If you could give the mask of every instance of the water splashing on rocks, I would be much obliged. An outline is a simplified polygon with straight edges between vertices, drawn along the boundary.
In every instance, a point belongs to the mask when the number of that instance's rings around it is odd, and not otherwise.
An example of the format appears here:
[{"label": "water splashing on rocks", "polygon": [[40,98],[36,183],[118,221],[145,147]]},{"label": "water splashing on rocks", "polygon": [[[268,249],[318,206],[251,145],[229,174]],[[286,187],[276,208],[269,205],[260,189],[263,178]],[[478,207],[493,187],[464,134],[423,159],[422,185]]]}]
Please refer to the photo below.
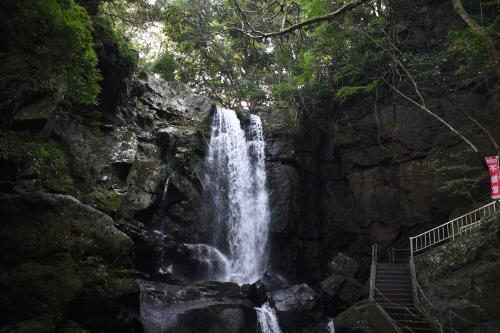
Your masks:
[{"label": "water splashing on rocks", "polygon": [[270,305],[270,304],[266,302],[259,308],[255,308],[257,314],[258,326],[261,333],[282,333],[278,321],[276,314],[274,310]]}]

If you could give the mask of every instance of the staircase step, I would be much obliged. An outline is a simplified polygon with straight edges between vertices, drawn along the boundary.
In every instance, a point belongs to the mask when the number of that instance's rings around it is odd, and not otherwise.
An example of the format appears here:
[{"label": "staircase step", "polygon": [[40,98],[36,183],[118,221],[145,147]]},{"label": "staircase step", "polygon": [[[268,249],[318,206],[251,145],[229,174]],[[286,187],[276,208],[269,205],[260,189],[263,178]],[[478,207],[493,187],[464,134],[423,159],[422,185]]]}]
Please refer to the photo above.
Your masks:
[{"label": "staircase step", "polygon": [[376,291],[375,289],[374,295],[379,295],[387,297],[408,297],[413,299],[413,294],[411,289],[380,289],[378,287]]},{"label": "staircase step", "polygon": [[376,280],[380,279],[384,279],[401,280],[406,280],[411,281],[411,279],[409,275],[397,275],[391,274],[379,273],[375,276]]},{"label": "staircase step", "polygon": [[[417,315],[419,314],[418,310],[414,307],[414,305],[402,308],[403,307],[392,305],[386,305],[384,306],[383,307],[385,311],[389,313],[389,312],[394,313],[406,314],[410,313],[411,314]],[[380,303],[376,303],[378,304],[382,306]]]},{"label": "staircase step", "polygon": [[386,297],[379,296],[375,296],[375,300],[379,303],[384,302],[390,302],[388,301],[398,304],[402,303],[409,304],[413,304],[413,298],[409,297],[392,297],[384,296]]},{"label": "staircase step", "polygon": [[402,331],[405,333],[424,333],[435,332],[433,328],[429,327],[430,328],[409,328],[401,327],[401,331]]},{"label": "staircase step", "polygon": [[400,278],[392,277],[382,276],[384,277],[377,277],[375,281],[376,282],[384,281],[393,282],[406,282],[411,283],[411,279],[407,278],[409,277],[404,278]]},{"label": "staircase step", "polygon": [[389,283],[384,283],[386,282],[382,283],[377,283],[375,284],[376,288],[380,290],[391,291],[395,290],[404,291],[413,291],[413,288],[411,284],[410,285],[404,284],[406,285],[400,285],[402,284],[397,285]]},{"label": "staircase step", "polygon": [[395,270],[393,269],[377,269],[377,274],[383,273],[384,274],[390,274],[405,275],[410,276],[410,271],[406,269],[405,270],[399,269]]},{"label": "staircase step", "polygon": [[410,280],[404,281],[397,281],[389,279],[384,279],[386,278],[382,279],[379,279],[377,280],[375,285],[376,285],[378,289],[379,284],[381,286],[395,286],[410,287],[411,289],[411,282]]},{"label": "staircase step", "polygon": [[[406,302],[397,302],[381,301],[376,302],[383,308],[401,307],[402,308],[405,310],[407,309],[411,309],[414,305],[412,303]],[[418,313],[415,309],[415,311],[410,310],[410,313],[416,314]]]},{"label": "staircase step", "polygon": [[384,273],[382,274],[386,274],[405,275],[410,276],[410,271],[408,270],[391,270],[381,269],[377,269],[377,274]]},{"label": "staircase step", "polygon": [[385,263],[377,263],[377,268],[382,268],[399,269],[409,269],[409,267],[408,263],[387,264]]},{"label": "staircase step", "polygon": [[377,267],[377,272],[387,272],[392,273],[390,272],[399,273],[406,273],[410,274],[410,270],[407,268],[392,268],[386,267],[388,268],[381,267]]},{"label": "staircase step", "polygon": [[390,264],[378,263],[376,267],[377,267],[377,269],[381,268],[382,269],[402,269],[409,270],[409,268],[408,264]]},{"label": "staircase step", "polygon": [[405,327],[405,326],[413,329],[414,328],[431,328],[428,322],[424,320],[415,320],[409,319],[411,320],[396,320],[396,324],[397,322],[398,326]]},{"label": "staircase step", "polygon": [[394,320],[396,321],[401,320],[425,320],[423,317],[418,314],[414,313],[410,313],[406,312],[406,313],[387,312],[387,310],[386,310],[387,314]]}]

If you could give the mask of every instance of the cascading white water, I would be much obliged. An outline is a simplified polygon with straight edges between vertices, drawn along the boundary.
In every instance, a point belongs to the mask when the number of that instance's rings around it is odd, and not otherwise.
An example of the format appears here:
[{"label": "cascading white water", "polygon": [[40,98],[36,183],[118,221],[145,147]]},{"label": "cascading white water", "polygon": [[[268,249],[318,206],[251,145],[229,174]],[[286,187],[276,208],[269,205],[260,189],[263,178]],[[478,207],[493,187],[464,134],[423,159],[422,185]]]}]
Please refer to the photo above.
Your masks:
[{"label": "cascading white water", "polygon": [[330,318],[328,322],[328,333],[335,333],[334,322],[333,318]]},{"label": "cascading white water", "polygon": [[213,245],[227,253],[231,264],[229,280],[241,283],[250,283],[255,281],[264,274],[269,220],[268,196],[266,185],[264,150],[265,144],[260,117],[251,114],[247,139],[235,112],[224,108],[217,108],[214,117],[211,130],[211,137],[205,163],[205,177],[204,181],[205,199],[204,213],[208,223],[215,223]]},{"label": "cascading white water", "polygon": [[[165,181],[161,199],[159,203],[159,208],[156,214],[153,219],[153,222],[155,225],[159,223],[160,224],[158,230],[153,231],[163,239],[165,232],[164,220],[162,218],[165,211],[166,206],[167,202],[167,195],[170,179],[170,174]],[[161,274],[171,273],[172,267],[171,265],[164,267],[164,258],[165,254],[162,246],[160,254],[160,257],[158,261],[158,272]]]},{"label": "cascading white water", "polygon": [[273,308],[267,302],[259,308],[255,308],[257,315],[258,326],[261,333],[282,333],[278,321],[276,314]]},{"label": "cascading white water", "polygon": [[231,264],[227,257],[214,247],[204,244],[185,244],[185,246],[194,251],[194,259],[198,261],[201,267],[204,271],[202,276],[209,280],[213,280],[226,281],[229,277],[231,266]]}]

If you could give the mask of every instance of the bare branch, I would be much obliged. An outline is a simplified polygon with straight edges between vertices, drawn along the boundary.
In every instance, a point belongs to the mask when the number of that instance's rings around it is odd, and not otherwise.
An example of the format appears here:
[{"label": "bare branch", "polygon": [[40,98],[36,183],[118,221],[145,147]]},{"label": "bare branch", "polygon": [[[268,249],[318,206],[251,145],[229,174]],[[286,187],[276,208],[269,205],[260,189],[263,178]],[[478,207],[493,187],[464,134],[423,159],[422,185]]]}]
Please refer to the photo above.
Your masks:
[{"label": "bare branch", "polygon": [[435,118],[443,124],[450,130],[461,138],[465,142],[471,147],[474,152],[479,154],[479,149],[469,140],[451,125],[442,118],[427,108],[426,106],[419,103],[401,91],[390,83],[384,78],[384,82],[395,91],[395,92],[430,115]]},{"label": "bare branch", "polygon": [[489,139],[493,146],[494,146],[497,153],[500,154],[500,147],[498,143],[496,141],[491,132],[474,118],[466,111],[462,108],[459,106],[456,107],[463,113],[477,126],[484,132]]},{"label": "bare branch", "polygon": [[355,0],[351,2],[344,5],[335,11],[325,15],[312,18],[292,25],[284,29],[278,31],[266,33],[262,32],[256,31],[250,27],[250,31],[246,31],[242,29],[234,29],[248,36],[255,39],[260,39],[278,36],[284,35],[293,32],[302,28],[309,25],[313,25],[322,22],[331,20],[339,16],[345,12],[353,9],[363,4],[369,0]]}]

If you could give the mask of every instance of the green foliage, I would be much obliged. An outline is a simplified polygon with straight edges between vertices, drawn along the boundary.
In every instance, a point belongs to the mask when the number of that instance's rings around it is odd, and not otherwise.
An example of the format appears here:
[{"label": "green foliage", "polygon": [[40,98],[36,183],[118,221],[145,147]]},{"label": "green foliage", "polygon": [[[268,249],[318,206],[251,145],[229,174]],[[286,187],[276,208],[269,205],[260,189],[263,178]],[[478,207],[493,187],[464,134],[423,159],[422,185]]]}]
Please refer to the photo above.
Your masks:
[{"label": "green foliage", "polygon": [[377,86],[380,82],[377,80],[373,81],[367,85],[357,86],[344,86],[338,90],[337,90],[336,94],[336,98],[341,102],[344,102],[350,97],[363,92],[368,93],[372,92]]},{"label": "green foliage", "polygon": [[149,69],[151,72],[159,74],[164,80],[169,81],[175,81],[175,60],[173,54],[167,50],[162,53],[149,67]]},{"label": "green foliage", "polygon": [[103,42],[109,45],[114,45],[118,53],[118,58],[122,61],[124,61],[127,68],[133,69],[137,66],[138,60],[138,56],[136,52],[130,47],[130,43],[128,41],[125,37],[123,32],[113,27],[113,24],[110,19],[107,18],[103,15],[97,15],[94,20],[94,28],[95,32],[96,40]]},{"label": "green foliage", "polygon": [[[2,88],[16,82],[18,87],[23,91],[63,94],[68,100],[78,103],[90,104],[95,102],[100,89],[98,83],[101,77],[97,67],[97,57],[93,48],[92,29],[92,22],[85,9],[77,4],[72,0],[17,0],[3,4],[0,16],[9,50],[8,54],[2,58],[2,67],[1,71],[4,76],[1,83]],[[10,72],[16,68],[20,70],[14,73]]]},{"label": "green foliage", "polygon": [[479,1],[469,0],[463,0],[463,4],[465,8],[472,17],[481,27],[481,32],[473,31],[469,28],[462,25],[450,27],[448,34],[447,49],[448,54],[453,60],[457,64],[456,68],[458,73],[470,71],[481,71],[490,66],[486,48],[488,39],[497,44],[499,40],[500,18],[499,12],[500,4],[498,1],[484,0]]},{"label": "green foliage", "polygon": [[54,144],[50,142],[46,142],[39,137],[26,134],[5,134],[0,140],[0,146],[4,147],[9,155],[20,163],[20,177],[37,179],[41,181],[41,185],[53,191],[65,193],[71,192],[73,187],[73,180],[69,173],[69,165],[66,156],[62,150]]},{"label": "green foliage", "polygon": [[438,168],[437,172],[447,178],[453,177],[453,178],[444,182],[438,189],[439,192],[450,194],[450,195],[472,199],[471,193],[484,179],[483,175],[481,174],[482,168],[478,166],[472,166],[465,164],[459,165],[451,165]]},{"label": "green foliage", "polygon": [[463,72],[476,65],[484,64],[486,57],[484,40],[485,42],[485,36],[480,34],[475,33],[469,30],[453,30],[448,33],[449,44],[448,53],[458,61],[459,65],[458,72]]}]

